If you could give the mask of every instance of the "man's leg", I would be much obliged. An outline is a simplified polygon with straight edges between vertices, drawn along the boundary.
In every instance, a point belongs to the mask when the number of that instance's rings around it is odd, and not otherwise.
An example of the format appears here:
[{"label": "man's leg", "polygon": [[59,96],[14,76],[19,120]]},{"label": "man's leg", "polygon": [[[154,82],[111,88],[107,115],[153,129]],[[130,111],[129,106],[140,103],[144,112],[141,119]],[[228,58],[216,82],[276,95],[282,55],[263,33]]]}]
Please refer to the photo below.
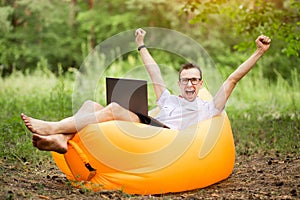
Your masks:
[{"label": "man's leg", "polygon": [[118,104],[113,102],[107,106],[100,110],[94,113],[89,113],[85,115],[78,115],[75,117],[76,125],[77,129],[80,130],[89,124],[95,123],[99,123],[108,121],[117,120],[135,122],[140,122],[140,120],[138,116],[134,113],[124,108]]},{"label": "man's leg", "polygon": [[74,116],[66,118],[60,121],[56,122],[43,121],[43,120],[36,119],[29,117],[22,113],[21,117],[25,124],[28,129],[33,133],[35,133],[41,135],[67,134],[75,133],[77,132],[76,125],[76,118],[80,116],[84,116],[89,114],[94,113],[104,108],[103,107],[103,106],[95,102],[91,101],[86,101]]},{"label": "man's leg", "polygon": [[[115,103],[110,104],[104,108],[98,104],[93,105],[93,102],[87,102],[86,104],[96,106],[96,110],[99,110],[95,112],[93,107],[92,111],[90,105],[86,110],[85,105],[72,117],[64,119],[59,122],[48,122],[42,121],[43,123],[47,123],[47,127],[48,128],[55,130],[61,130],[60,131],[64,129],[68,131],[74,131],[72,132],[58,132],[46,135],[47,134],[40,134],[31,130],[34,133],[32,139],[34,146],[41,150],[48,151],[55,151],[59,153],[67,153],[67,144],[68,140],[72,138],[75,134],[76,130],[80,130],[89,124],[102,122],[114,120],[118,120],[136,122],[140,122],[139,117],[134,113],[126,109]],[[40,124],[40,130],[45,129],[46,127],[42,127]],[[61,128],[56,128],[64,125],[67,127]],[[55,128],[50,128],[52,126],[58,126]],[[31,119],[31,121],[37,119]],[[24,119],[22,120],[26,123]],[[40,122],[41,120],[37,121]],[[24,116],[21,117],[24,118]]]}]

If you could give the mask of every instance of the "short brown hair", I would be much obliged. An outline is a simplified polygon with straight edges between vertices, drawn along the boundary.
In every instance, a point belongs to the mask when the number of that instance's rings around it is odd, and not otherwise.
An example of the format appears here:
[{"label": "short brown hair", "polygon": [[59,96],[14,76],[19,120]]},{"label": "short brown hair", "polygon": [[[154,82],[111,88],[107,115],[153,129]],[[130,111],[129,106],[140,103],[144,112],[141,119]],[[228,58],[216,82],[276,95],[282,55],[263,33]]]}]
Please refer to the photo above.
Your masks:
[{"label": "short brown hair", "polygon": [[186,63],[182,65],[179,71],[179,79],[180,81],[180,76],[182,71],[185,70],[194,68],[198,70],[199,70],[200,74],[200,81],[202,78],[202,72],[200,68],[200,67],[195,64],[191,63]]}]

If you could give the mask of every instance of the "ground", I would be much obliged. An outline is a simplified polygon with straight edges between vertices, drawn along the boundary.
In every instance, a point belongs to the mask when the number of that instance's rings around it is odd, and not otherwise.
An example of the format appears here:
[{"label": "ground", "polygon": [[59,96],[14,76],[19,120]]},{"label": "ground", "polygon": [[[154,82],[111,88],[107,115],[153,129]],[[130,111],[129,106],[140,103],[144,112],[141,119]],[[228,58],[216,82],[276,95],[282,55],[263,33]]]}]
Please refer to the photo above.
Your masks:
[{"label": "ground", "polygon": [[235,168],[230,178],[206,188],[186,192],[171,194],[166,194],[154,196],[148,195],[149,196],[128,195],[119,191],[109,191],[93,192],[75,188],[70,185],[70,183],[52,161],[42,162],[37,165],[33,165],[26,161],[10,163],[5,159],[0,159],[0,199],[70,199],[74,200],[81,199],[300,199],[300,156],[297,154],[282,154],[274,152],[264,152],[251,155],[237,155]]}]

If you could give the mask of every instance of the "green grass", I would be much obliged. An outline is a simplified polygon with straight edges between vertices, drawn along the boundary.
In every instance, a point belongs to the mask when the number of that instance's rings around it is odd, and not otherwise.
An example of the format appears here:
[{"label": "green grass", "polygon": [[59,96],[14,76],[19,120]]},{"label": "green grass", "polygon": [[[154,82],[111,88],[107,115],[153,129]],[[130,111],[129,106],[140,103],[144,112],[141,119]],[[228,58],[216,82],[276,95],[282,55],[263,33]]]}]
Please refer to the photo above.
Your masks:
[{"label": "green grass", "polygon": [[43,159],[45,154],[40,152],[32,147],[31,142],[31,134],[24,126],[20,118],[20,113],[22,112],[35,117],[50,120],[56,120],[69,114],[71,114],[71,101],[72,85],[70,80],[59,78],[48,72],[38,71],[30,75],[26,75],[16,72],[12,76],[0,79],[0,83],[1,87],[0,92],[0,108],[1,106],[0,125],[0,157],[10,160],[17,160],[21,162],[36,161]]},{"label": "green grass", "polygon": [[[266,151],[270,150],[285,153],[295,153],[299,154],[300,128],[300,108],[299,73],[295,69],[291,73],[291,80],[284,80],[278,72],[276,82],[272,83],[265,79],[258,67],[258,69],[243,79],[234,92],[229,102],[226,110],[230,118],[235,139],[237,152],[239,154],[251,154],[260,151]],[[13,161],[28,162],[39,162],[46,159],[51,159],[49,155],[39,151],[32,147],[31,142],[31,134],[23,125],[19,116],[22,111],[31,116],[48,120],[57,120],[72,115],[72,97],[75,73],[69,72],[63,75],[55,76],[49,71],[40,69],[31,74],[24,74],[17,72],[8,77],[0,79],[0,105],[1,109],[0,122],[0,158]],[[121,68],[122,63],[115,63],[113,67],[106,73],[112,76],[123,76],[116,69]],[[95,98],[103,104],[103,82],[99,87],[99,95]],[[154,106],[153,91],[150,91],[150,107]]]},{"label": "green grass", "polygon": [[237,152],[246,154],[256,152],[260,150],[273,150],[287,153],[290,152],[299,153],[300,129],[300,100],[300,94],[299,73],[295,68],[291,72],[290,80],[284,80],[278,71],[276,81],[277,82],[271,83],[263,77],[260,67],[252,72],[239,83],[230,100],[226,109],[231,120],[233,130],[237,146]]}]

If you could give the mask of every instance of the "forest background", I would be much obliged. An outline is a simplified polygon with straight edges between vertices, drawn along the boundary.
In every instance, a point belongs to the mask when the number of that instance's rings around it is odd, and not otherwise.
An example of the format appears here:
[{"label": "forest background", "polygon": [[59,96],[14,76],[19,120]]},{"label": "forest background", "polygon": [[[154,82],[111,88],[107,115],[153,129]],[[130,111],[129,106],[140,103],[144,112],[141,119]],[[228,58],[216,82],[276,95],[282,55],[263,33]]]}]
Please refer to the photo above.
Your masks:
[{"label": "forest background", "polygon": [[187,1],[179,0],[172,1],[156,0],[130,0],[122,1],[114,0],[108,1],[87,0],[63,0],[40,1],[28,0],[1,0],[0,5],[1,16],[0,21],[0,52],[1,76],[12,74],[14,70],[31,71],[41,65],[56,73],[60,64],[64,72],[71,68],[79,68],[83,61],[95,46],[112,36],[121,32],[140,27],[159,27],[171,29],[186,34],[200,43],[219,66],[233,68],[239,65],[243,57],[243,52],[249,53],[254,46],[253,40],[260,34],[267,35],[273,39],[272,47],[267,56],[269,60],[263,70],[266,77],[274,80],[277,71],[285,78],[290,77],[290,71],[297,66],[300,46],[299,41],[299,1],[293,0],[239,0],[229,1],[225,0],[203,1],[191,0]]},{"label": "forest background", "polygon": [[[84,60],[98,44],[121,32],[143,27],[158,27],[178,31],[193,39],[206,50],[221,75],[223,80],[255,50],[255,38],[262,33],[272,39],[271,47],[248,76],[243,79],[235,90],[226,109],[230,119],[235,139],[237,154],[246,156],[268,151],[299,156],[300,126],[300,85],[299,81],[300,61],[299,57],[300,47],[300,1],[296,0],[177,0],[170,1],[162,0],[45,0],[0,0],[0,105],[1,109],[0,122],[0,162],[38,163],[50,159],[48,154],[42,153],[31,147],[31,135],[24,127],[19,117],[21,111],[36,117],[48,120],[58,120],[72,114],[72,98],[75,79]],[[138,52],[131,52],[118,57],[108,68],[108,74],[112,76],[121,76],[131,69],[133,65],[142,65]],[[155,60],[177,70],[184,60],[176,55],[157,49],[150,49]],[[154,106],[154,97],[149,96],[150,107]],[[106,104],[102,95],[101,103]]]}]

